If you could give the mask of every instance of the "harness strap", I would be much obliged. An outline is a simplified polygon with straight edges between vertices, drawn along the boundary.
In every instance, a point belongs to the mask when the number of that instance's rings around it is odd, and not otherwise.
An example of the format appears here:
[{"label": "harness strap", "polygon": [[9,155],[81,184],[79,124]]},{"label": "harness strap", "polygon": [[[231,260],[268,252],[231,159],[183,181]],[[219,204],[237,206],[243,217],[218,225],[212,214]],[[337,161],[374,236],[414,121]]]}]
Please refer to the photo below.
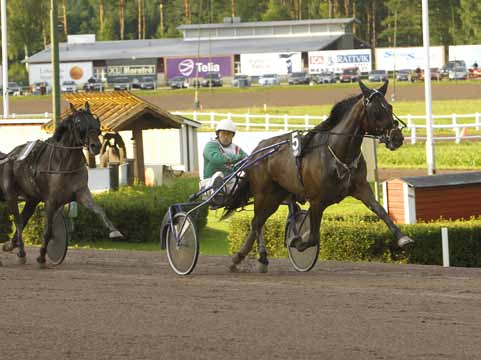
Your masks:
[{"label": "harness strap", "polygon": [[361,150],[359,153],[353,161],[348,165],[341,160],[335,153],[329,143],[327,147],[329,151],[335,160],[337,164],[341,166],[345,171],[343,175],[339,170],[339,168],[336,168],[339,178],[342,179],[347,175],[348,175],[348,184],[350,183],[351,179],[351,174],[352,176],[351,170],[358,167],[357,166],[362,154]]}]

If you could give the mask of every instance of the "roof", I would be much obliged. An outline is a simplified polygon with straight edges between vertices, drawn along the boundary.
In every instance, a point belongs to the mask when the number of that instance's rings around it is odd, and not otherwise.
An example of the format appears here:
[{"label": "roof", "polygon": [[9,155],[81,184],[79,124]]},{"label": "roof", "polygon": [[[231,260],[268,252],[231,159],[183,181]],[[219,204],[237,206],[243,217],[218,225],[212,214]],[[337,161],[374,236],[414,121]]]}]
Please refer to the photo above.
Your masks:
[{"label": "roof", "polygon": [[477,184],[481,183],[481,172],[466,172],[468,173],[445,174],[430,176],[409,177],[405,177],[399,178],[403,181],[412,186],[416,188],[424,188],[446,186],[451,186],[468,185]]},{"label": "roof", "polygon": [[231,22],[212,24],[194,24],[182,25],[176,28],[182,30],[210,29],[219,28],[229,28],[252,27],[265,27],[299,25],[313,25],[320,24],[324,25],[331,24],[347,24],[355,22],[360,23],[358,19],[354,18],[340,18],[336,19],[325,19],[293,20],[271,21],[247,22]]},{"label": "roof", "polygon": [[[65,94],[65,100],[73,105],[76,109],[83,108],[86,102],[88,102],[92,113],[99,117],[102,131],[118,131],[129,130],[140,127],[145,129],[179,128],[183,125],[184,121],[181,117],[172,114],[134,95],[127,91],[118,91],[120,92],[90,93],[83,93]],[[42,126],[46,131],[53,132],[53,122],[51,121]],[[69,108],[62,113],[62,120],[72,113]]]},{"label": "roof", "polygon": [[[284,37],[274,38],[276,37],[214,40],[185,41],[181,38],[169,39],[134,40],[112,41],[101,41],[85,44],[73,44],[63,43],[59,44],[59,56],[61,62],[70,62],[117,59],[154,59],[162,57],[201,56],[214,56],[247,53],[261,53],[293,51],[302,52],[322,50],[345,35],[339,35]],[[31,64],[38,63],[51,63],[50,47],[29,57],[26,61]]]}]

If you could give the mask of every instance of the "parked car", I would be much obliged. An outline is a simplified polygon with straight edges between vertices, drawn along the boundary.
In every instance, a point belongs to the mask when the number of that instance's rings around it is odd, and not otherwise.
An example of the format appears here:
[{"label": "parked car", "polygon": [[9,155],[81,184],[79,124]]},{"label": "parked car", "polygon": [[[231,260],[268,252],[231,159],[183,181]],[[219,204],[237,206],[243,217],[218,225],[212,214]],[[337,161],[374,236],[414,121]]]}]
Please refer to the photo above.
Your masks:
[{"label": "parked car", "polygon": [[216,87],[222,87],[223,85],[223,81],[219,72],[212,72],[211,73],[207,73],[205,77],[203,78],[201,82],[201,86],[206,87],[211,87],[209,86]]},{"label": "parked car", "polygon": [[278,76],[275,74],[266,74],[261,76],[260,76],[258,80],[258,84],[262,86],[279,85],[280,83]]},{"label": "parked car", "polygon": [[466,80],[468,76],[468,71],[466,67],[467,66],[458,65],[453,68],[453,69],[449,71],[448,76],[449,80]]},{"label": "parked car", "polygon": [[145,77],[135,78],[132,82],[131,87],[133,88],[137,88],[143,90],[155,90],[156,88],[156,81],[154,76],[143,76]]},{"label": "parked car", "polygon": [[449,71],[453,70],[455,67],[460,66],[465,67],[466,69],[466,64],[464,60],[453,60],[455,61],[450,61],[441,67],[440,74],[441,78],[448,78],[449,76]]},{"label": "parked car", "polygon": [[368,75],[368,81],[373,82],[380,82],[385,81],[388,79],[388,75],[386,70],[372,70]]},{"label": "parked car", "polygon": [[322,73],[313,75],[312,77],[312,81],[315,83],[320,84],[330,83],[334,83],[338,80],[337,79],[336,75],[332,72],[324,72]]},{"label": "parked car", "polygon": [[399,81],[408,81],[410,82],[415,80],[415,77],[410,69],[402,69],[398,71],[396,75],[396,79]]},{"label": "parked car", "polygon": [[131,81],[128,77],[124,76],[122,77],[117,77],[110,79],[110,83],[113,89],[119,91],[128,91],[131,89],[132,85]]},{"label": "parked car", "polygon": [[288,75],[288,83],[289,85],[308,84],[310,83],[310,79],[309,75],[305,72],[295,72]]},{"label": "parked car", "polygon": [[[7,86],[8,95],[12,95],[14,96],[19,95],[23,95],[23,88],[15,82],[8,82],[8,88]],[[2,88],[0,84],[0,88],[2,89],[2,95],[3,93],[3,86]]]},{"label": "parked car", "polygon": [[34,82],[31,87],[31,91],[32,95],[45,95],[50,93],[51,92],[51,88],[50,85],[46,82]]},{"label": "parked car", "polygon": [[77,91],[76,85],[74,81],[63,81],[61,87],[61,92],[68,93],[73,93]]},{"label": "parked car", "polygon": [[359,68],[357,67],[353,67],[349,68],[344,68],[339,78],[340,82],[356,82],[360,79],[360,75]]},{"label": "parked car", "polygon": [[232,81],[232,87],[247,87],[251,86],[251,79],[246,75],[242,75],[238,74],[240,75],[235,75]]},{"label": "parked car", "polygon": [[87,80],[83,87],[84,91],[89,92],[95,92],[104,91],[104,84],[99,80],[93,77],[92,77]]},{"label": "parked car", "polygon": [[189,87],[189,84],[187,78],[183,76],[176,76],[168,80],[168,84],[172,89],[176,89],[185,88]]}]

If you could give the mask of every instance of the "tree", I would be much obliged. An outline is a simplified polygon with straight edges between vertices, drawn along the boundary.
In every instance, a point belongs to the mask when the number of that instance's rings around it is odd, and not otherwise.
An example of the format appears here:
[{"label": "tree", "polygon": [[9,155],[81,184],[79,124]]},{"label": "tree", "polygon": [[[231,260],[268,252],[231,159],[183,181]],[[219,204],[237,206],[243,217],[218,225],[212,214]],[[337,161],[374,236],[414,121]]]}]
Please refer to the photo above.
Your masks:
[{"label": "tree", "polygon": [[481,42],[481,21],[480,17],[481,11],[481,2],[478,0],[460,0],[459,15],[462,25],[460,29],[461,37],[465,44],[477,44]]},{"label": "tree", "polygon": [[281,20],[285,20],[290,18],[290,15],[286,7],[281,5],[280,1],[278,0],[269,0],[269,3],[266,11],[262,16],[262,20],[264,21]]}]

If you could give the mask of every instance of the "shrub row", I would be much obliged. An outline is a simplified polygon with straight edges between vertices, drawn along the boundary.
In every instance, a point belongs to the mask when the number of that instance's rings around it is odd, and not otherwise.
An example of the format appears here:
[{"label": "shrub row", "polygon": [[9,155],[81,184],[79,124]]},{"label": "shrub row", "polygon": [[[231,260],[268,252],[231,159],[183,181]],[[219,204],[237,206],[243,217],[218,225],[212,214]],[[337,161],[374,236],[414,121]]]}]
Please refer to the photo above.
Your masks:
[{"label": "shrub row", "polygon": [[[441,227],[448,227],[449,231],[450,263],[454,266],[470,266],[477,267],[481,266],[481,218],[475,218],[464,221],[441,221],[411,225],[402,225],[401,230],[407,235],[414,239],[415,243],[403,250],[393,246],[394,237],[383,222],[373,215],[367,216],[342,216],[324,217],[321,229],[321,244],[319,258],[323,260],[354,261],[374,261],[404,263],[442,265]],[[287,257],[287,251],[284,245],[284,237],[287,212],[280,210],[269,219],[264,228],[264,236],[269,256],[276,257]],[[231,254],[239,250],[249,231],[252,214],[246,213],[238,213],[231,220],[229,238],[229,250]],[[254,255],[257,256],[257,249],[254,249]]]},{"label": "shrub row", "polygon": [[[110,220],[126,237],[121,241],[136,242],[159,242],[160,226],[163,217],[169,206],[175,203],[185,202],[189,195],[198,191],[198,178],[190,177],[181,177],[164,186],[156,187],[137,186],[129,187],[123,187],[116,191],[95,194],[94,199],[105,211]],[[109,231],[105,227],[98,216],[91,211],[79,205],[78,217],[74,219],[74,230],[72,234],[71,243],[81,243],[108,240]],[[24,232],[24,240],[28,243],[37,244],[41,243],[44,226],[44,206],[40,204]],[[198,229],[203,228],[207,222],[208,207],[202,207],[198,216]]]}]

